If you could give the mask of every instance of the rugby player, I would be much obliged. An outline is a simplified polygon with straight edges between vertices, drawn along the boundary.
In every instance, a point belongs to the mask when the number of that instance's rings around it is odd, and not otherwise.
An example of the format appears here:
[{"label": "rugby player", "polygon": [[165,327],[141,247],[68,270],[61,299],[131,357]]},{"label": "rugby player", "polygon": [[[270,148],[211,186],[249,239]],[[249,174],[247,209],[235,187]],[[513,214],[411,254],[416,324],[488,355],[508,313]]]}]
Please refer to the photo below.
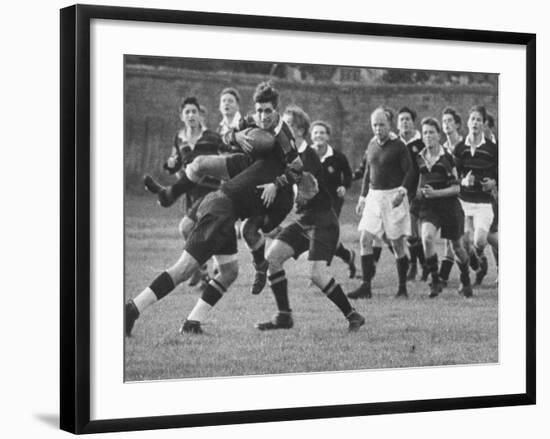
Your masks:
[{"label": "rugby player", "polygon": [[300,167],[293,168],[291,172],[283,173],[286,181],[282,183],[281,173],[284,169],[282,161],[273,155],[256,161],[242,172],[223,184],[219,190],[210,193],[202,200],[197,211],[197,222],[186,241],[183,253],[177,262],[154,279],[152,283],[133,299],[129,300],[125,306],[125,334],[130,337],[135,321],[146,309],[171,292],[177,285],[186,280],[202,265],[214,256],[218,267],[218,273],[210,281],[193,309],[183,323],[179,332],[202,333],[201,323],[209,311],[221,298],[238,275],[237,242],[235,230],[235,222],[238,218],[242,219],[259,216],[265,213],[264,193],[256,187],[270,183],[278,178],[279,184],[292,184],[301,182],[301,159],[292,163],[299,163]]},{"label": "rugby player", "polygon": [[470,244],[470,240],[465,240],[466,248],[470,256],[472,268],[477,271],[476,276],[476,283],[480,283],[487,272],[488,264],[484,251],[487,242],[487,238],[494,218],[493,207],[493,197],[492,192],[496,189],[498,178],[498,149],[495,143],[485,137],[484,126],[487,119],[486,107],[478,105],[470,110],[468,120],[468,135],[463,141],[458,143],[455,148],[455,157],[457,170],[461,181],[461,190],[460,197],[466,219],[465,228],[473,237],[473,249]]},{"label": "rugby player", "polygon": [[268,82],[258,84],[253,98],[255,103],[255,114],[253,120],[243,120],[238,129],[228,130],[223,137],[224,143],[230,146],[234,152],[228,155],[210,156],[199,156],[188,165],[177,183],[169,187],[162,186],[148,176],[145,182],[150,191],[157,194],[160,204],[165,207],[172,205],[179,196],[190,191],[206,178],[215,177],[226,181],[246,169],[257,157],[243,129],[251,127],[258,127],[272,133],[275,137],[275,145],[269,155],[286,164],[285,171],[272,182],[264,185],[262,198],[269,209],[267,222],[262,218],[249,218],[243,226],[243,233],[248,246],[252,252],[256,272],[252,290],[252,294],[258,294],[266,283],[267,263],[265,259],[265,238],[258,231],[261,227],[262,233],[268,233],[286,217],[292,207],[293,201],[292,185],[287,177],[293,168],[301,168],[301,163],[297,153],[292,133],[278,112],[279,92]]},{"label": "rugby player", "polygon": [[467,297],[472,297],[472,290],[469,273],[469,257],[463,246],[462,239],[464,232],[464,213],[458,198],[460,191],[460,186],[456,169],[452,155],[440,144],[441,130],[438,121],[433,118],[424,118],[421,123],[422,136],[425,147],[416,157],[419,173],[419,178],[417,196],[419,203],[419,214],[422,242],[426,258],[426,264],[432,278],[429,297],[433,298],[438,296],[442,289],[439,277],[438,257],[435,247],[436,231],[441,230],[441,237],[450,241],[460,269],[461,286],[459,293]]},{"label": "rugby player", "polygon": [[[310,129],[312,144],[312,148],[317,152],[324,170],[324,178],[325,184],[331,198],[332,206],[337,218],[339,219],[344,202],[346,191],[350,188],[352,179],[352,172],[348,160],[344,154],[330,145],[331,127],[327,122],[318,120],[313,122]],[[356,274],[355,257],[355,251],[352,249],[347,249],[340,240],[334,255],[345,261],[349,268],[349,277],[354,279]]]},{"label": "rugby player", "polygon": [[397,113],[397,125],[399,138],[407,147],[411,156],[411,161],[413,165],[414,174],[408,194],[410,205],[411,229],[411,235],[408,240],[410,255],[410,262],[409,271],[407,275],[407,280],[415,281],[417,274],[417,260],[422,268],[422,280],[426,281],[428,272],[425,268],[425,261],[422,244],[419,234],[418,212],[419,208],[419,203],[415,198],[418,181],[418,175],[417,158],[418,154],[424,147],[421,134],[415,127],[416,111],[404,105]]},{"label": "rugby player", "polygon": [[[446,107],[442,112],[442,117],[441,122],[442,126],[442,130],[446,137],[443,147],[453,156],[455,147],[463,138],[459,132],[462,122],[461,117],[455,109],[451,107]],[[452,249],[452,243],[446,239],[445,244],[445,252],[444,257],[441,263],[439,274],[440,282],[443,288],[447,285],[451,270],[454,264],[454,253]]]},{"label": "rugby player", "polygon": [[415,174],[408,149],[400,139],[390,137],[391,115],[385,108],[377,108],[371,115],[371,124],[374,136],[367,148],[366,157],[366,169],[363,181],[361,194],[355,210],[362,217],[359,224],[363,281],[360,287],[347,295],[352,299],[372,297],[371,282],[375,268],[372,245],[375,238],[384,235],[391,241],[396,261],[399,284],[396,297],[408,297],[406,282],[409,263],[406,241],[411,232],[411,225],[407,193]]},{"label": "rugby player", "polygon": [[[339,224],[333,209],[330,194],[324,180],[324,170],[317,153],[306,142],[302,142],[298,151],[304,165],[303,181],[306,176],[313,175],[312,183],[315,189],[306,192],[316,194],[312,198],[304,199],[303,192],[299,190],[296,199],[296,210],[298,218],[282,230],[272,242],[267,251],[266,258],[269,264],[268,272],[270,285],[275,298],[278,311],[273,320],[256,324],[258,330],[290,329],[294,324],[288,298],[288,283],[283,266],[284,262],[293,257],[297,259],[303,253],[308,251],[308,269],[311,281],[336,305],[348,321],[348,331],[357,331],[365,322],[365,318],[352,308],[341,287],[327,271],[337,248],[339,237]],[[294,108],[292,112],[292,125],[297,114],[303,113],[302,109]]]}]

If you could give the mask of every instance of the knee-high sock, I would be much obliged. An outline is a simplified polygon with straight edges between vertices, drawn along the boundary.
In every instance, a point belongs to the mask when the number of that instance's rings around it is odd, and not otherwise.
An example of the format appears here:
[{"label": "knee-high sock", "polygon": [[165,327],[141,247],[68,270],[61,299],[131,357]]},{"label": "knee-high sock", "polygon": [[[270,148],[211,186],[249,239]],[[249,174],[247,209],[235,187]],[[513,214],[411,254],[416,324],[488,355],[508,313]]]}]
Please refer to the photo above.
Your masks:
[{"label": "knee-high sock", "polygon": [[289,305],[288,292],[288,284],[285,271],[282,270],[278,272],[270,275],[268,279],[276,301],[277,307],[279,311],[283,311],[290,312],[291,310]]},{"label": "knee-high sock", "polygon": [[425,265],[426,264],[427,271],[431,274],[432,278],[432,282],[435,284],[439,283],[439,270],[438,258],[437,254],[435,254],[426,259]]},{"label": "knee-high sock", "polygon": [[409,267],[409,260],[407,256],[403,256],[403,257],[396,259],[397,271],[398,273],[399,285],[402,286],[406,285],[407,272]]},{"label": "knee-high sock", "polygon": [[368,283],[370,283],[372,278],[374,274],[374,255],[372,254],[368,254],[366,255],[362,255],[361,258],[362,270],[362,274],[363,282]]},{"label": "knee-high sock", "polygon": [[441,263],[439,275],[440,279],[447,281],[449,278],[450,273],[452,268],[454,264],[454,258],[451,256],[446,256]]},{"label": "knee-high sock", "polygon": [[325,295],[340,309],[344,316],[348,316],[352,309],[351,305],[348,299],[344,293],[340,285],[332,278],[328,283],[322,290]]}]

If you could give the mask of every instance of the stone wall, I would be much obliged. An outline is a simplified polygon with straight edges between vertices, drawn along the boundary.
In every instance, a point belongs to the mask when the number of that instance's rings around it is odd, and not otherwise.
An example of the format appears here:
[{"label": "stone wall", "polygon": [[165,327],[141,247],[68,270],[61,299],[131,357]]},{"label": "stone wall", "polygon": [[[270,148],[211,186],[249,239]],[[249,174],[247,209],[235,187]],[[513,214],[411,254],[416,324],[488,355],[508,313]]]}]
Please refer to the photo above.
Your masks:
[{"label": "stone wall", "polygon": [[[157,68],[135,65],[126,65],[124,94],[125,128],[124,147],[126,184],[133,187],[145,172],[160,176],[162,164],[169,154],[174,136],[180,125],[177,110],[181,97],[194,95],[207,110],[207,123],[209,128],[215,129],[220,119],[218,108],[219,93],[224,88],[230,86],[237,88],[242,96],[241,108],[244,114],[252,108],[252,95],[257,84],[267,78],[261,76],[226,73],[208,73],[166,68]],[[476,104],[483,104],[495,117],[497,123],[498,96],[496,88],[488,85],[464,86],[429,85],[376,85],[320,83],[313,84],[279,80],[275,83],[281,94],[281,107],[295,103],[306,110],[312,119],[324,119],[333,126],[332,144],[341,149],[348,157],[353,168],[358,165],[367,142],[372,135],[369,122],[369,116],[373,109],[380,105],[390,106],[396,110],[405,105],[417,110],[419,120],[426,116],[440,117],[442,109],[449,105],[455,107],[464,117],[470,107]]]}]

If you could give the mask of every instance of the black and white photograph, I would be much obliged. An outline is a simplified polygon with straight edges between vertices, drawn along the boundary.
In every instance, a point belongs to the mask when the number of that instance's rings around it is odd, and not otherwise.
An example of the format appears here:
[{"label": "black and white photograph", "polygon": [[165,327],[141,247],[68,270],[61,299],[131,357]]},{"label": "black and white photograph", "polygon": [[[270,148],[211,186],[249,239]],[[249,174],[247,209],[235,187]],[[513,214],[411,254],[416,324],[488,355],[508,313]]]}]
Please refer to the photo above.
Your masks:
[{"label": "black and white photograph", "polygon": [[315,14],[278,16],[78,5],[61,10],[61,351],[61,428],[74,434],[275,422],[466,409],[535,404],[536,353],[535,174],[535,34],[492,30],[422,26],[315,18]]},{"label": "black and white photograph", "polygon": [[451,71],[221,59],[124,55],[124,380],[129,382],[179,379],[489,364],[499,363],[498,195],[499,73],[493,72]]}]

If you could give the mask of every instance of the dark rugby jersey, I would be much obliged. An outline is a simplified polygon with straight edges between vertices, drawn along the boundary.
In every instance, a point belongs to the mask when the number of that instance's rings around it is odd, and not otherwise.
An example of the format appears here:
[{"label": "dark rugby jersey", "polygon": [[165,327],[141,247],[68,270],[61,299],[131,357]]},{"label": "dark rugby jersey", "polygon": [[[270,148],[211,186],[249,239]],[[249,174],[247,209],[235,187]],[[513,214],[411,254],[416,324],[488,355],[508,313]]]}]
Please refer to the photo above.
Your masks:
[{"label": "dark rugby jersey", "polygon": [[233,202],[237,217],[242,219],[263,214],[266,210],[261,199],[262,190],[256,186],[268,183],[272,183],[275,178],[282,173],[284,166],[280,161],[272,158],[266,158],[257,160],[244,170],[231,179],[222,184],[221,189]]},{"label": "dark rugby jersey", "polygon": [[176,163],[172,168],[166,162],[163,167],[170,173],[173,174],[177,172],[191,162],[199,155],[217,155],[224,146],[221,137],[216,132],[206,129],[197,140],[194,147],[188,142],[185,140],[180,131],[175,135],[171,156],[176,159]]},{"label": "dark rugby jersey", "polygon": [[423,150],[425,146],[422,140],[420,133],[417,131],[414,137],[407,142],[406,143],[402,137],[399,138],[406,146],[410,154],[413,168],[413,176],[411,179],[409,187],[406,187],[408,191],[409,198],[412,199],[415,195],[418,184],[419,178],[419,171],[418,166],[417,159],[419,152]]},{"label": "dark rugby jersey", "polygon": [[[173,174],[184,168],[197,157],[203,155],[216,155],[225,147],[219,134],[211,130],[205,129],[195,143],[194,147],[187,141],[181,130],[176,134],[172,151],[172,157],[176,158],[176,163],[174,167],[170,167],[167,162],[164,165],[164,169]],[[212,191],[219,188],[221,180],[211,177],[206,177],[186,194],[188,205],[191,205],[194,201]]]},{"label": "dark rugby jersey", "polygon": [[361,195],[365,197],[369,189],[386,190],[396,188],[402,186],[408,190],[411,186],[411,182],[414,176],[414,171],[409,151],[402,141],[390,137],[381,147],[376,138],[372,139],[367,148],[366,155],[366,168],[363,180]]},{"label": "dark rugby jersey", "polygon": [[423,150],[420,154],[417,154],[416,161],[419,171],[419,186],[422,187],[429,185],[435,189],[444,189],[459,183],[453,173],[453,168],[455,168],[455,163],[451,154],[441,146],[439,157],[436,162],[431,165],[425,160],[425,153],[427,156],[427,149]]},{"label": "dark rugby jersey", "polygon": [[460,198],[465,201],[475,203],[491,203],[492,197],[491,192],[484,192],[481,186],[481,179],[486,178],[494,179],[498,182],[498,148],[494,143],[487,139],[483,138],[482,142],[475,150],[474,154],[472,155],[470,146],[466,144],[467,138],[455,145],[454,156],[459,178],[463,179],[471,170],[474,177],[474,185],[470,187],[461,186]]},{"label": "dark rugby jersey", "polygon": [[324,157],[320,158],[324,173],[324,179],[327,189],[333,200],[338,199],[337,191],[338,187],[343,186],[347,189],[350,189],[352,178],[352,172],[348,161],[345,155],[341,152],[329,146],[330,149],[327,152]]},{"label": "dark rugby jersey", "polygon": [[329,210],[332,208],[332,202],[324,176],[324,169],[316,151],[311,146],[307,146],[299,153],[304,166],[303,171],[308,172],[314,176],[318,184],[318,193],[313,198],[303,205],[297,207],[297,213],[305,215],[313,214],[319,212]]},{"label": "dark rugby jersey", "polygon": [[[261,157],[256,157],[252,151],[251,155],[252,159],[256,160],[263,159],[275,159],[286,165],[281,174],[275,177],[274,181],[278,186],[291,185],[295,183],[299,180],[301,172],[301,167],[294,162],[298,155],[294,138],[291,130],[279,115],[279,123],[270,131],[275,137],[275,142],[274,146],[268,153]],[[223,138],[223,142],[227,144],[235,151],[243,152],[235,139],[236,132],[249,128],[258,127],[252,116],[248,115],[246,118],[242,119],[239,128],[228,132]]]}]

